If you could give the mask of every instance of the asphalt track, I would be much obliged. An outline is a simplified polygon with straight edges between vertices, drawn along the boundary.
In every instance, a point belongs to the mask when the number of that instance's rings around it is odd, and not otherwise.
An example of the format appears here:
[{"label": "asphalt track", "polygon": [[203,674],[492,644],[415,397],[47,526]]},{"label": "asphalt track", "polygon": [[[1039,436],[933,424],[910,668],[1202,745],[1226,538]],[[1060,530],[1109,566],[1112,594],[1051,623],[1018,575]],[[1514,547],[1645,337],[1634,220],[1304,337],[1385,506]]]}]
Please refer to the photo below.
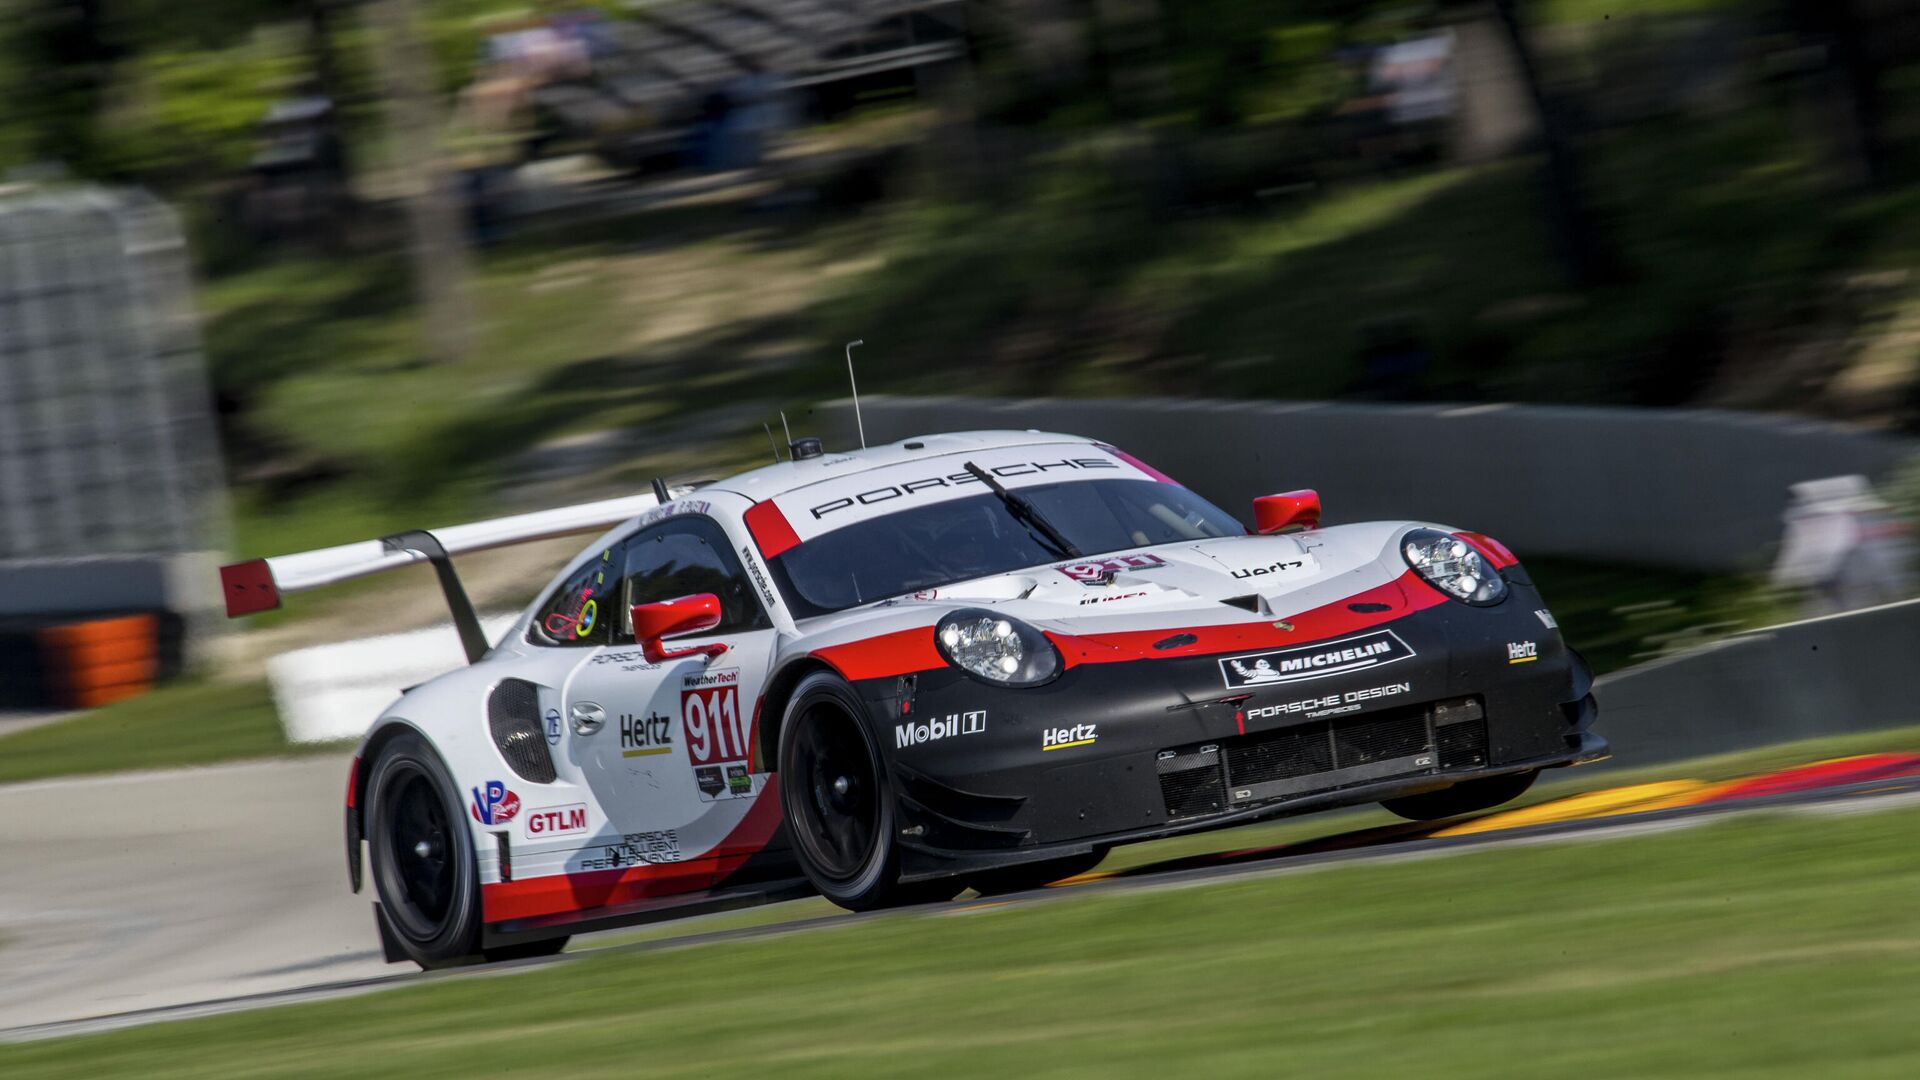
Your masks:
[{"label": "asphalt track", "polygon": [[0,787],[0,819],[14,823],[0,849],[0,965],[0,1041],[26,1041],[373,991],[443,979],[484,977],[598,953],[638,953],[715,942],[798,933],[878,919],[955,915],[1004,904],[1047,903],[1097,890],[1186,887],[1230,877],[1298,872],[1338,863],[1437,856],[1499,844],[1562,841],[1682,827],[1729,814],[1789,808],[1813,812],[1867,811],[1920,802],[1920,755],[1886,755],[1842,760],[1723,784],[1682,781],[1613,789],[1463,821],[1383,827],[1275,847],[1232,849],[1109,873],[1094,873],[1036,892],[862,915],[830,914],[741,929],[701,930],[702,920],[690,920],[684,934],[638,943],[594,945],[590,936],[566,956],[429,974],[380,961],[366,899],[347,893],[339,845],[337,801],[347,762],[328,758]]}]

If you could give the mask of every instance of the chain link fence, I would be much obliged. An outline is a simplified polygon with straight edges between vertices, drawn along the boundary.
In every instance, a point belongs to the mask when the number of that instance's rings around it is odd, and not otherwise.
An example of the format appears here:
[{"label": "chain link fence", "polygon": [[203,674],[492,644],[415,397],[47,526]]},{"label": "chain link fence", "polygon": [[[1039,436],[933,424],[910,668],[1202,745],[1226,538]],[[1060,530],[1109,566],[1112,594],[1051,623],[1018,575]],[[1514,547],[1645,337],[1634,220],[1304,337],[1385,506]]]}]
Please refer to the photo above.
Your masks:
[{"label": "chain link fence", "polygon": [[0,665],[15,698],[32,699],[34,636],[53,625],[133,612],[161,615],[162,668],[180,667],[189,635],[211,604],[212,554],[229,546],[224,484],[212,401],[193,305],[186,244],[176,214],[148,193],[80,185],[0,187]]},{"label": "chain link fence", "polygon": [[146,193],[79,188],[0,195],[0,561],[100,555],[169,555],[224,547],[223,485],[210,396],[191,298],[185,245],[174,213]]}]

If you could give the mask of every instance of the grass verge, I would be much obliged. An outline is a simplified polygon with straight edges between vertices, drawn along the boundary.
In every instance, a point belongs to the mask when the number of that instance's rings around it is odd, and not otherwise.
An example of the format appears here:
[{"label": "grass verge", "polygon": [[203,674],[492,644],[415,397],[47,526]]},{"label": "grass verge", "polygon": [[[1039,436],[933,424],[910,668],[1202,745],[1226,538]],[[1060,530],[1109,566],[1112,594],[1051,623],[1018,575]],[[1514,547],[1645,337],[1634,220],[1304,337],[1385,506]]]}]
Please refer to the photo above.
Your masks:
[{"label": "grass verge", "polygon": [[288,743],[266,685],[258,683],[230,684],[188,682],[169,685],[137,698],[117,703],[74,718],[0,738],[0,784],[62,776],[213,763],[243,759],[336,750],[336,744],[297,745]]},{"label": "grass verge", "polygon": [[1102,894],[939,917],[903,917],[799,936],[696,947],[645,956],[603,955],[553,970],[441,982],[384,994],[0,1049],[0,1070],[12,1076],[254,1076],[519,1074],[713,1076],[751,1071],[793,1077],[1010,1075],[1052,1077],[1163,1074],[1169,1067],[1204,1076],[1530,1075],[1913,1075],[1920,1063],[1909,1007],[1920,984],[1920,864],[1911,856],[1920,810],[1831,818],[1768,814],[1655,836],[1480,851],[1443,859],[1366,865],[1178,890]]}]

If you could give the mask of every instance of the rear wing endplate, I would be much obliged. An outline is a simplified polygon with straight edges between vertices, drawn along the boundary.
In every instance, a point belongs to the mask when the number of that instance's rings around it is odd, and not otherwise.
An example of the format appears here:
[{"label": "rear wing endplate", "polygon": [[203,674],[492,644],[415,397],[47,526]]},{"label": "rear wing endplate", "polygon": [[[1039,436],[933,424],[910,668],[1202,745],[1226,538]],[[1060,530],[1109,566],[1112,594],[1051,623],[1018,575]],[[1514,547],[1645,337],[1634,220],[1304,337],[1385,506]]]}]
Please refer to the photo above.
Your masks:
[{"label": "rear wing endplate", "polygon": [[222,590],[229,617],[239,617],[280,608],[283,594],[302,592],[424,562],[433,564],[469,662],[478,660],[489,648],[477,614],[451,564],[452,556],[610,528],[661,504],[652,493],[431,530],[412,530],[381,538],[312,551],[233,564],[221,567]]}]

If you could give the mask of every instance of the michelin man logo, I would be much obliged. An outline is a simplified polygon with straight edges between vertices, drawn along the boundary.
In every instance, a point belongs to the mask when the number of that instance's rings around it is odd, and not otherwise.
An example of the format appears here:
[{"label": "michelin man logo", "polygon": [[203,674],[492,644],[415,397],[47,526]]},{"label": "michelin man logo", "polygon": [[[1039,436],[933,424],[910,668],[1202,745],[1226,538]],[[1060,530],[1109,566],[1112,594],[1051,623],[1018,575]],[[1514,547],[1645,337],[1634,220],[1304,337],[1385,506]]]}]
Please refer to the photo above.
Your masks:
[{"label": "michelin man logo", "polygon": [[1392,630],[1377,630],[1339,640],[1219,660],[1223,683],[1229,688],[1269,685],[1309,680],[1377,667],[1415,656],[1415,651]]},{"label": "michelin man logo", "polygon": [[1273,669],[1271,662],[1263,658],[1255,661],[1251,669],[1237,660],[1227,662],[1240,678],[1243,685],[1256,685],[1281,681],[1282,677],[1281,673]]}]

